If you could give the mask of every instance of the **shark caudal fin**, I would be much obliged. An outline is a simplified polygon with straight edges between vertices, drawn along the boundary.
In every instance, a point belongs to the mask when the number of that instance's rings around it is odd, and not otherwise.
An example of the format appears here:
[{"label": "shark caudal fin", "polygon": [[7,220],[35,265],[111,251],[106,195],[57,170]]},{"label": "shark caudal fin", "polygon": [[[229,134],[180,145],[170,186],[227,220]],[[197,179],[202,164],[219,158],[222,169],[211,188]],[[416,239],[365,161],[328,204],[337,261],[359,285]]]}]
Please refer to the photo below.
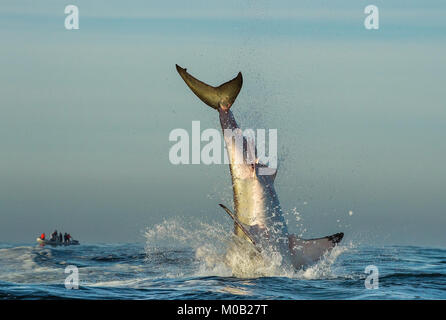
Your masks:
[{"label": "shark caudal fin", "polygon": [[218,110],[221,106],[222,108],[229,109],[236,99],[241,89],[243,81],[241,72],[233,79],[217,87],[213,87],[195,78],[186,71],[188,70],[177,65],[176,64],[176,69],[185,82],[198,98],[206,104],[211,107]]},{"label": "shark caudal fin", "polygon": [[316,262],[328,251],[335,247],[342,239],[344,235],[343,233],[337,233],[330,236],[314,239],[302,239],[298,238],[294,235],[289,235],[289,247],[293,257],[294,262],[292,263],[297,267],[298,267]]}]

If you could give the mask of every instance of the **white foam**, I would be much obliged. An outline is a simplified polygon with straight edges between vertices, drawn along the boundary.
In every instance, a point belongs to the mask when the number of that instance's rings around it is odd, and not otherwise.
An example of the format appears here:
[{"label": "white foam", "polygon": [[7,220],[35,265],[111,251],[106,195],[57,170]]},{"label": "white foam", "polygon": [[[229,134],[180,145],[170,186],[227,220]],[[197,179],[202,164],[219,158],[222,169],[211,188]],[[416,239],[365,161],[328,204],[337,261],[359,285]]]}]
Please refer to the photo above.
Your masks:
[{"label": "white foam", "polygon": [[146,250],[149,261],[158,248],[162,248],[169,244],[172,248],[187,247],[192,248],[195,252],[196,267],[182,273],[191,276],[235,276],[241,278],[252,278],[270,276],[275,276],[308,279],[332,278],[336,276],[331,268],[339,255],[348,250],[350,246],[338,246],[328,253],[316,264],[304,270],[297,271],[287,269],[282,266],[282,257],[276,252],[264,252],[259,254],[250,243],[233,236],[231,231],[219,224],[208,224],[202,221],[194,221],[193,219],[173,218],[145,230],[147,242]]}]

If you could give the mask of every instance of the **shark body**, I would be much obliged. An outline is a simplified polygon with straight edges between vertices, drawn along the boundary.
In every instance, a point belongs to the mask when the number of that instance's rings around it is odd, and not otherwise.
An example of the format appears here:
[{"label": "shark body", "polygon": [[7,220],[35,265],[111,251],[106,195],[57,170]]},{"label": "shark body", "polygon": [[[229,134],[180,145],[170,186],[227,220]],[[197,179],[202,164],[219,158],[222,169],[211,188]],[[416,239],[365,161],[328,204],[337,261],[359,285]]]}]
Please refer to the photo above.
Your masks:
[{"label": "shark body", "polygon": [[[343,233],[339,233],[326,237],[314,239],[301,239],[294,235],[289,233],[274,185],[277,170],[258,163],[255,159],[256,150],[252,141],[248,141],[243,135],[230,109],[241,89],[243,81],[241,72],[231,80],[217,87],[210,86],[190,75],[187,70],[176,65],[177,71],[189,87],[204,103],[218,111],[221,127],[223,131],[229,159],[229,165],[232,181],[235,214],[224,205],[219,204],[231,217],[234,221],[234,232],[236,236],[246,239],[253,243],[257,251],[276,252],[281,255],[283,265],[298,269],[312,264],[319,260],[325,253],[334,247],[343,239]],[[243,142],[238,144],[234,142],[237,138],[237,131]],[[260,169],[268,169],[269,174],[260,174]],[[226,134],[229,130],[236,133],[235,135]]]}]

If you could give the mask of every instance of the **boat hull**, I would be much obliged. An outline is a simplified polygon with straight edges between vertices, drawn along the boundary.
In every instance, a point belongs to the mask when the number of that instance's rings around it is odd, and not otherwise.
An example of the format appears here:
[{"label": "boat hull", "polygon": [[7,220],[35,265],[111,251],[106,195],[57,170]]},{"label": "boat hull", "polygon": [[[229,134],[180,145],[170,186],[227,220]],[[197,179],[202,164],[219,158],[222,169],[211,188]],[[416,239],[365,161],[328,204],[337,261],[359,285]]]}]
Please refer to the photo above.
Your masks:
[{"label": "boat hull", "polygon": [[48,240],[43,240],[39,238],[37,238],[36,241],[41,245],[61,246],[79,245],[80,244],[79,241],[75,240],[73,240],[69,242],[64,242]]}]

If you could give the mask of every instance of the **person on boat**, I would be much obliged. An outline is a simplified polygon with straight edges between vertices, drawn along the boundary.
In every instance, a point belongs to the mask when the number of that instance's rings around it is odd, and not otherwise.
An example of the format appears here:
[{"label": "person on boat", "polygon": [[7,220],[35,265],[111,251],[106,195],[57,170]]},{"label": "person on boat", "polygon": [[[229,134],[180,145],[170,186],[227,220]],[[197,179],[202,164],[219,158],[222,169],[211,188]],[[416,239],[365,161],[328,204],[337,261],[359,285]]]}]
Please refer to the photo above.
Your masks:
[{"label": "person on boat", "polygon": [[42,233],[40,237],[41,240],[45,240],[45,233]]},{"label": "person on boat", "polygon": [[71,241],[71,235],[69,234],[67,234],[67,240],[69,244]]},{"label": "person on boat", "polygon": [[68,236],[67,238],[68,235],[65,231],[64,236],[64,243],[67,243],[68,241]]},{"label": "person on boat", "polygon": [[57,241],[57,239],[58,233],[56,229],[52,234],[51,237],[51,241]]},{"label": "person on boat", "polygon": [[62,241],[63,237],[61,232],[60,231],[59,235],[58,239],[59,237],[59,242],[61,242],[62,244],[63,239]]}]

